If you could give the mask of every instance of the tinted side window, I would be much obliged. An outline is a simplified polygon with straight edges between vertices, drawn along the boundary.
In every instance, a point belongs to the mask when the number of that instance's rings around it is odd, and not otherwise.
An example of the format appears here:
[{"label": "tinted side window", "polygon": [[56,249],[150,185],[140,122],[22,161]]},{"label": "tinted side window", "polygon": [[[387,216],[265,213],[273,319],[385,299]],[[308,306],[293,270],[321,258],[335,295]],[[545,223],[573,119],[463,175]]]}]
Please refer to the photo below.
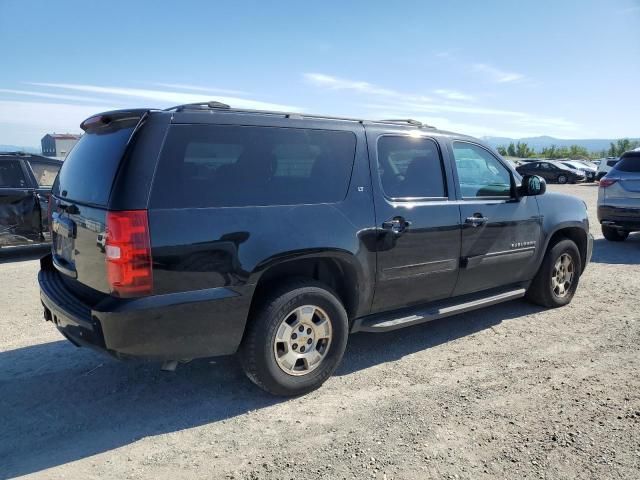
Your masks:
[{"label": "tinted side window", "polygon": [[508,169],[485,149],[472,144],[461,142],[453,142],[453,148],[460,186],[463,197],[511,197],[511,178]]},{"label": "tinted side window", "polygon": [[29,161],[32,170],[37,182],[40,187],[47,187],[52,186],[55,179],[60,169],[60,166],[43,162],[33,161]]},{"label": "tinted side window", "polygon": [[441,157],[436,142],[430,139],[401,136],[381,136],[378,141],[378,169],[385,195],[392,198],[403,198],[446,197],[446,191]]},{"label": "tinted side window", "polygon": [[356,137],[352,132],[290,128],[206,125],[173,125],[169,133],[159,161],[150,203],[153,208],[183,208],[239,206],[284,205],[339,202],[345,198],[350,180],[355,155]]},{"label": "tinted side window", "polygon": [[0,161],[0,188],[26,188],[28,185],[19,161],[15,160],[11,160],[9,161]]}]

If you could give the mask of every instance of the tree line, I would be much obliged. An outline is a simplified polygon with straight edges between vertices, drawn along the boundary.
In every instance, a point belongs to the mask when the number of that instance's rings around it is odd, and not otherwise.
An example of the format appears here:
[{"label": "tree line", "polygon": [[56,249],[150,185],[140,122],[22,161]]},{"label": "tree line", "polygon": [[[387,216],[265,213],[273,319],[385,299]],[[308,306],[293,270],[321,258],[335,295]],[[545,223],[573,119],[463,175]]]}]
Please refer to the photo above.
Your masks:
[{"label": "tree line", "polygon": [[539,157],[551,159],[565,158],[576,159],[582,159],[612,157],[617,157],[621,155],[626,151],[631,150],[640,146],[640,141],[636,140],[632,141],[626,138],[620,139],[615,142],[611,142],[608,150],[590,151],[586,148],[578,145],[560,146],[553,145],[545,147],[538,151],[528,146],[527,142],[512,142],[506,147],[502,145],[496,147],[497,151],[504,156],[523,158]]}]

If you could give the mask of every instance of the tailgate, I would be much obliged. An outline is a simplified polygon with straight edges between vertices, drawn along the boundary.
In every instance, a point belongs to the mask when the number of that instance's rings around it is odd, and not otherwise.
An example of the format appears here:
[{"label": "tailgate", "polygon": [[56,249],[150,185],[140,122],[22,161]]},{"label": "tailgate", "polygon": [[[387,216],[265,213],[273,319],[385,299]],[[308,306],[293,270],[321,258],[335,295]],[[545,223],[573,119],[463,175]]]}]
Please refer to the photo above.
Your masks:
[{"label": "tailgate", "polygon": [[114,183],[129,144],[146,111],[123,111],[97,115],[82,123],[85,133],[67,157],[54,184],[52,192],[51,219],[53,264],[61,272],[67,286],[90,303],[110,292],[105,261],[105,220]]}]

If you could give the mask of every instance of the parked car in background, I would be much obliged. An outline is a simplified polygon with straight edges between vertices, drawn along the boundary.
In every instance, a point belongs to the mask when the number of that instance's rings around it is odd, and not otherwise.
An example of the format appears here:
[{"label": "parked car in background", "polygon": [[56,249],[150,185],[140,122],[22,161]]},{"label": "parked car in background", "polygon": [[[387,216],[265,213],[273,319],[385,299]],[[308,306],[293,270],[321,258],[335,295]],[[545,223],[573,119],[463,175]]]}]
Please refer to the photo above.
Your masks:
[{"label": "parked car in background", "polygon": [[597,171],[596,176],[596,180],[600,180],[602,178],[615,166],[619,159],[616,157],[609,157],[600,160]]},{"label": "parked car in background", "polygon": [[592,164],[584,162],[577,160],[561,160],[559,162],[570,168],[575,169],[581,171],[585,174],[586,181],[591,182],[595,181],[596,177],[597,168]]},{"label": "parked car in background", "polygon": [[606,239],[612,241],[624,241],[632,231],[640,231],[640,151],[631,151],[623,154],[605,177],[601,179],[598,194],[598,218],[601,224],[602,232]]},{"label": "parked car in background", "polygon": [[566,166],[560,162],[548,161],[540,161],[523,164],[515,169],[522,175],[537,175],[545,179],[547,182],[563,184],[580,182],[585,181],[586,176],[582,171]]},{"label": "parked car in background", "polygon": [[278,395],[302,394],[320,386],[340,364],[350,332],[386,332],[524,296],[548,308],[569,304],[591,255],[592,243],[585,203],[573,196],[545,192],[546,182],[537,176],[520,177],[507,162],[479,140],[405,120],[368,121],[276,112],[237,110],[215,102],[177,107],[164,111],[142,109],[101,113],[81,123],[85,133],[66,159],[52,192],[53,243],[51,253],[42,259],[39,281],[44,314],[73,344],[92,346],[122,358],[133,357],[168,361],[164,368],[174,368],[179,360],[236,353],[248,377],[260,387]]},{"label": "parked car in background", "polygon": [[44,243],[50,240],[50,235],[47,215],[49,198],[51,187],[63,162],[36,155],[14,152],[0,153],[0,248]]}]

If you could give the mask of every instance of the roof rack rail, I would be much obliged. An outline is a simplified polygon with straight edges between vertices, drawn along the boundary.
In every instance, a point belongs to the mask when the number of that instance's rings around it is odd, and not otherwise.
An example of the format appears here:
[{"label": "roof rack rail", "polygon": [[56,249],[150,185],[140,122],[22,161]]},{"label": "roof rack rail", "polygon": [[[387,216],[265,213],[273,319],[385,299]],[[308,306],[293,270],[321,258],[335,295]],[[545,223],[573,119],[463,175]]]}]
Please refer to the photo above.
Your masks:
[{"label": "roof rack rail", "polygon": [[174,106],[166,109],[163,111],[170,111],[174,110],[177,112],[192,108],[195,109],[230,109],[231,107],[227,104],[221,102],[215,101],[210,101],[206,102],[201,102],[185,104]]},{"label": "roof rack rail", "polygon": [[436,127],[426,124],[414,119],[383,119],[378,122],[387,123],[406,124],[418,127],[419,128],[434,128]]}]

